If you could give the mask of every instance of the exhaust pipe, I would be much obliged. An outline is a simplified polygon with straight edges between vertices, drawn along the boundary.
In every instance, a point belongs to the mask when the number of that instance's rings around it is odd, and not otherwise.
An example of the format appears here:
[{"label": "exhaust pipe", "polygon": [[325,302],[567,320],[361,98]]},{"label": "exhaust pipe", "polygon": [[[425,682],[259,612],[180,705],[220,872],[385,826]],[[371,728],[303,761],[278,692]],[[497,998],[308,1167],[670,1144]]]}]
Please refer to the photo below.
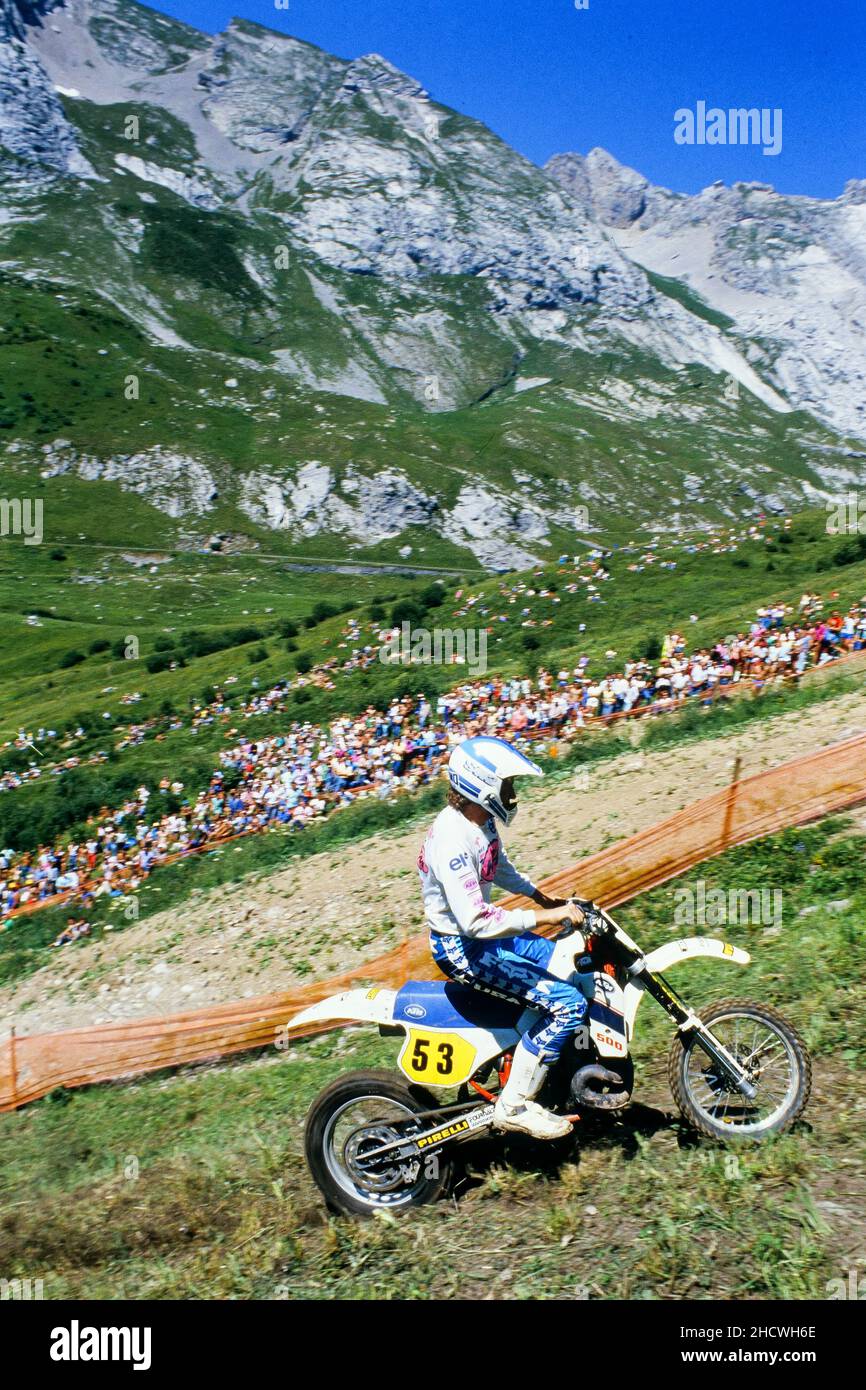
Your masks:
[{"label": "exhaust pipe", "polygon": [[[575,1106],[604,1111],[618,1110],[626,1106],[631,1099],[630,1092],[623,1088],[622,1076],[597,1064],[589,1064],[577,1071],[571,1080],[571,1098]],[[606,1093],[592,1088],[592,1082],[602,1085],[620,1088]]]}]

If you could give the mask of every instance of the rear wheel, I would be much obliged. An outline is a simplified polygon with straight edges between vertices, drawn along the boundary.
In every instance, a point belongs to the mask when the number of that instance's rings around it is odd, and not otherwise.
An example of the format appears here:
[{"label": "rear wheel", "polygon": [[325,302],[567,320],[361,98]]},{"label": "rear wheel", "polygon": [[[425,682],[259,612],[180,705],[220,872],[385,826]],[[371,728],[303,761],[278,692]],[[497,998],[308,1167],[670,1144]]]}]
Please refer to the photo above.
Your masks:
[{"label": "rear wheel", "polygon": [[669,1078],[673,1097],[686,1119],[701,1133],[722,1140],[748,1139],[757,1141],[789,1128],[806,1107],[811,1089],[811,1062],[804,1042],[787,1021],[770,1006],[741,1000],[724,1000],[702,1012],[701,1017],[719,1043],[744,1067],[757,1093],[751,1101],[741,1094],[699,1046],[694,1036],[674,1040],[669,1059]]},{"label": "rear wheel", "polygon": [[435,1101],[418,1087],[404,1082],[387,1070],[369,1070],[339,1079],[317,1096],[308,1114],[305,1130],[305,1154],[312,1176],[331,1210],[352,1215],[370,1216],[377,1211],[404,1211],[434,1200],[447,1188],[452,1164],[436,1153],[400,1160],[388,1155],[377,1161],[365,1157],[372,1151],[395,1140],[430,1128],[432,1121],[413,1119],[420,1112],[436,1108]]}]

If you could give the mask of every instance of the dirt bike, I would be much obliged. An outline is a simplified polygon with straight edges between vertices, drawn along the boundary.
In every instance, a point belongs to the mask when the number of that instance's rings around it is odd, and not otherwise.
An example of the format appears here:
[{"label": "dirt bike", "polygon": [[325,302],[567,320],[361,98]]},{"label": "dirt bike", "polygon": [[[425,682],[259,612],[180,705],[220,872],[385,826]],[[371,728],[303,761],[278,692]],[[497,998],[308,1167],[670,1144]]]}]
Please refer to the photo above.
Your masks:
[{"label": "dirt bike", "polygon": [[[539,1015],[518,1003],[451,982],[408,982],[399,989],[355,989],[328,998],[291,1019],[290,1028],[336,1020],[377,1023],[382,1034],[403,1036],[397,1063],[403,1078],[379,1069],[344,1076],[319,1093],[307,1115],[304,1152],[313,1177],[331,1210],[358,1215],[404,1210],[435,1199],[450,1187],[456,1147],[492,1131],[497,1086],[506,1083],[513,1048]],[[790,1127],[808,1104],[812,1067],[804,1042],[783,1017],[765,1003],[726,999],[697,1015],[669,985],[662,972],[685,960],[703,956],[746,966],[750,954],[718,939],[703,937],[674,940],[647,954],[596,904],[580,902],[584,915],[580,928],[567,921],[556,940],[549,973],[577,984],[589,1002],[587,1021],[549,1074],[539,1100],[549,1108],[571,1116],[583,1111],[621,1111],[630,1104],[635,1075],[630,1052],[638,1008],[647,994],[661,1006],[677,1026],[667,1069],[672,1095],[683,1116],[701,1134],[719,1140],[759,1140]],[[429,1088],[459,1088],[456,1102],[440,1106]]]}]

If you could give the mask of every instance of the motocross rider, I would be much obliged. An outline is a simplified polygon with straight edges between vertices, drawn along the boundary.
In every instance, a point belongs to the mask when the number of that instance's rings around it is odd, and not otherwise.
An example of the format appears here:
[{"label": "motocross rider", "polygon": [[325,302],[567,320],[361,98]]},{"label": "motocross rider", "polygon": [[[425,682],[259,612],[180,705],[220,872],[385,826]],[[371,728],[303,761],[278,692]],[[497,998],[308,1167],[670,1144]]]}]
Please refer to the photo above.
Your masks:
[{"label": "motocross rider", "polygon": [[[495,822],[511,825],[518,809],[513,780],[518,775],[544,776],[541,769],[508,743],[496,737],[480,736],[464,740],[451,753],[448,768],[450,786],[448,804],[438,815],[427,836],[418,863],[433,958],[446,977],[484,992],[518,1001],[542,1014],[515,1048],[510,1074],[495,1103],[494,1122],[501,1129],[521,1131],[541,1139],[557,1139],[571,1132],[570,1122],[534,1103],[549,1069],[585,1017],[588,1002],[577,988],[547,973],[554,943],[533,932],[533,928],[583,920],[580,907],[565,900],[549,898],[511,864],[501,844]],[[541,910],[505,909],[489,904],[493,885],[532,899]]]}]

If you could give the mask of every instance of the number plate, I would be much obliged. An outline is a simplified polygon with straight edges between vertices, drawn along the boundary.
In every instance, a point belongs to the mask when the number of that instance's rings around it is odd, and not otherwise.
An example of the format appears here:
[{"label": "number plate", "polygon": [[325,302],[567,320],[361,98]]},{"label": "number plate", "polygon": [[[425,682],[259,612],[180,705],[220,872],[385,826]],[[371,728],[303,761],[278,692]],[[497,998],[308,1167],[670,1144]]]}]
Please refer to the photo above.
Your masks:
[{"label": "number plate", "polygon": [[460,1034],[426,1029],[410,1028],[398,1060],[399,1067],[409,1079],[423,1082],[428,1085],[443,1086],[459,1085],[468,1080],[476,1068],[476,1048]]}]

